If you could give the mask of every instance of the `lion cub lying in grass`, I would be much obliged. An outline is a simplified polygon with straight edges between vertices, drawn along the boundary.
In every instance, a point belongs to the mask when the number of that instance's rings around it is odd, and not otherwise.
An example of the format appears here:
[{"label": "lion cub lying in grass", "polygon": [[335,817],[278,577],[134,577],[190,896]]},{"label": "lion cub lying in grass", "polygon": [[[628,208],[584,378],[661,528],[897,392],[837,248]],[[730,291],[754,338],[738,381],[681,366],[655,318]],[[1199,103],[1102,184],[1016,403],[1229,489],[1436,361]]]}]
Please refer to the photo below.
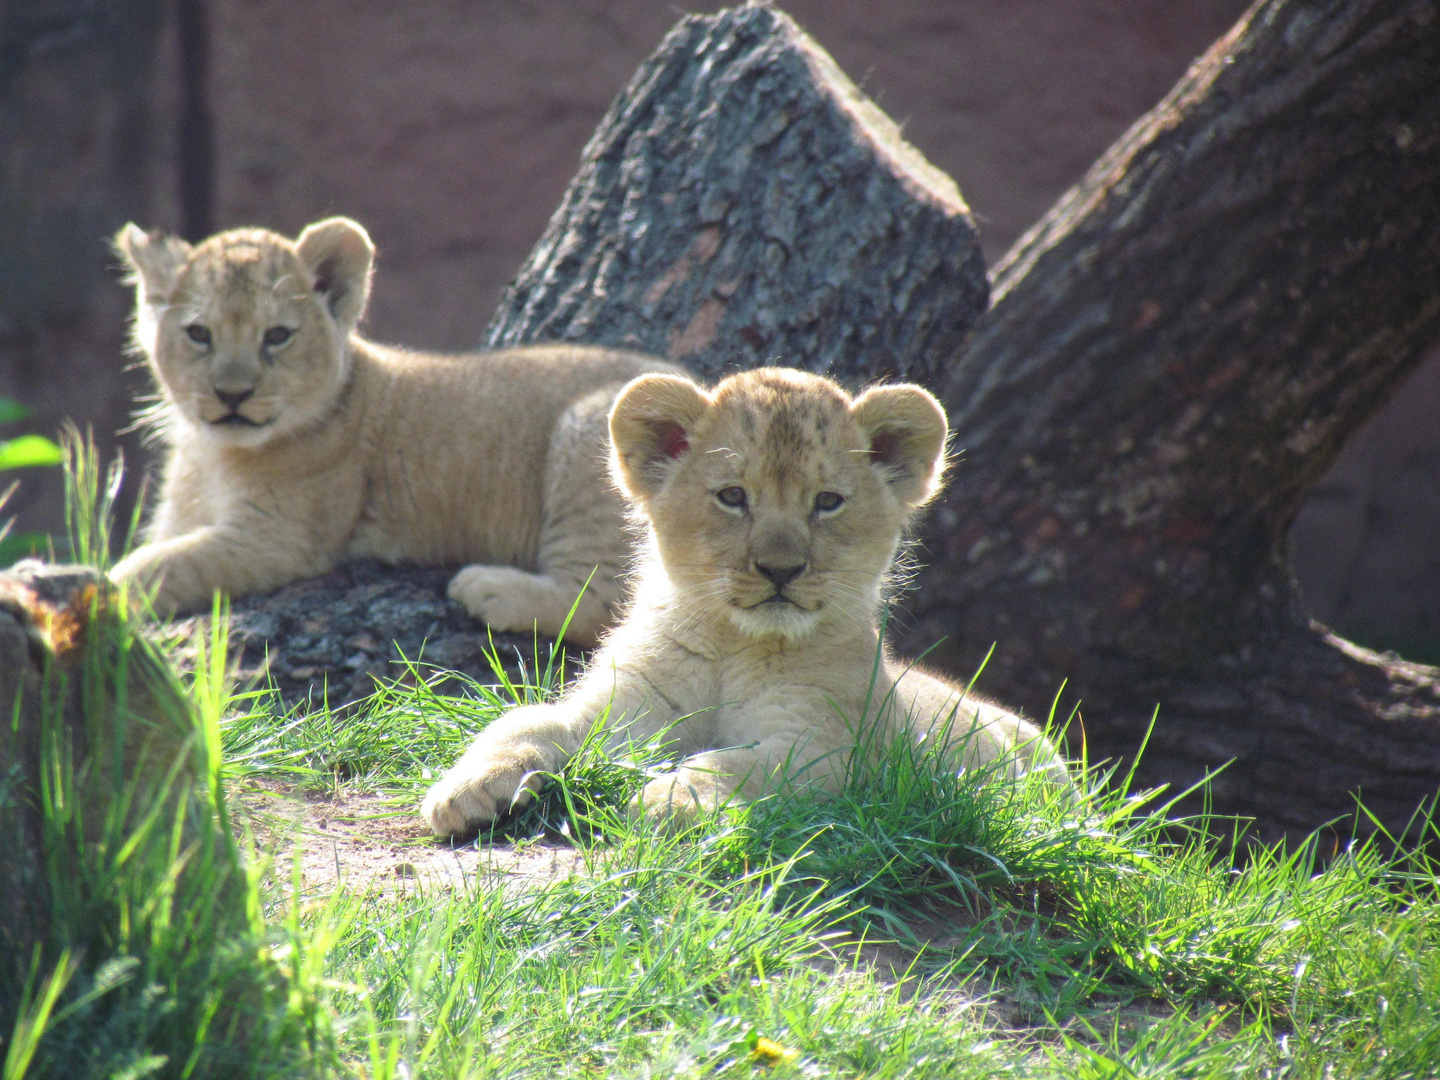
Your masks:
[{"label": "lion cub lying in grass", "polygon": [[520,789],[559,769],[603,716],[611,746],[667,730],[681,767],[648,783],[632,807],[690,818],[736,798],[755,798],[782,768],[800,782],[832,787],[843,775],[860,720],[883,728],[863,745],[879,748],[888,737],[921,738],[949,729],[958,764],[974,767],[1012,753],[1014,768],[1042,768],[1058,785],[1069,785],[1064,762],[1035,727],[997,705],[964,694],[959,687],[884,656],[876,674],[880,593],[907,522],[938,490],[947,434],[944,411],[926,391],[911,385],[878,386],[852,400],[831,381],[788,369],[764,369],[726,378],[711,393],[672,375],[647,375],[628,385],[611,411],[612,472],[650,528],[650,550],[631,606],[575,686],[556,704],[515,708],[486,728],[424,799],[423,814],[435,834],[464,834],[506,812]]},{"label": "lion cub lying in grass", "polygon": [[638,374],[677,370],[648,356],[574,345],[534,347],[460,356],[428,355],[377,345],[354,334],[368,298],[374,246],[358,223],[337,217],[311,225],[294,242],[264,229],[221,232],[197,246],[128,224],[115,239],[137,286],[136,338],[162,391],[152,417],[169,452],[147,543],[116,566],[112,576],[156,587],[155,607],[163,613],[207,607],[216,589],[235,595],[268,590],[358,557],[433,565],[470,563],[450,582],[449,595],[494,628],[556,635],[588,576],[595,572],[566,635],[582,645],[596,640],[621,592],[615,580],[629,556],[621,502],[606,478],[607,415],[618,391]]}]

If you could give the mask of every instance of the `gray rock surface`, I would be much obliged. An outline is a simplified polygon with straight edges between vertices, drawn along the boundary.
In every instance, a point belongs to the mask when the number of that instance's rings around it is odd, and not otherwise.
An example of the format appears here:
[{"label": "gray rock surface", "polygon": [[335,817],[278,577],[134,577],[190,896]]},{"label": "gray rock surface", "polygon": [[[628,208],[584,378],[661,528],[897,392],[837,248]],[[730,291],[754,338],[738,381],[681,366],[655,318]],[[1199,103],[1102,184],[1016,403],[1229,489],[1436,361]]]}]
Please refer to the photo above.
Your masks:
[{"label": "gray rock surface", "polygon": [[[287,703],[316,705],[327,700],[333,708],[353,703],[373,693],[377,682],[413,677],[411,661],[423,675],[442,669],[457,671],[484,683],[498,682],[486,653],[491,644],[505,671],[517,684],[544,668],[554,642],[549,639],[519,634],[490,634],[459,605],[445,596],[453,568],[392,567],[370,560],[348,563],[320,577],[297,582],[272,593],[238,598],[231,603],[230,653],[241,679],[273,683]],[[183,662],[189,640],[210,622],[206,615],[173,622],[166,632]],[[464,682],[450,678],[440,685],[445,692],[461,693]]]}]

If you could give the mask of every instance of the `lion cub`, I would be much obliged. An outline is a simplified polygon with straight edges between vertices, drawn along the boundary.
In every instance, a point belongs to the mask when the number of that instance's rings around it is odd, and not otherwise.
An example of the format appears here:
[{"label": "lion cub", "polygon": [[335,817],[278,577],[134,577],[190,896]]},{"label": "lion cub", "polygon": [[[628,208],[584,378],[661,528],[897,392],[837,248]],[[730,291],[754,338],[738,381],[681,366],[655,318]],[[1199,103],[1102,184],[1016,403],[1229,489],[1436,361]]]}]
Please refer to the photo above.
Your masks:
[{"label": "lion cub", "polygon": [[463,834],[505,812],[522,788],[537,786],[537,773],[557,771],[603,715],[611,746],[666,730],[681,763],[676,771],[648,782],[633,807],[690,817],[736,798],[754,798],[782,768],[802,782],[831,787],[843,776],[859,722],[883,724],[882,737],[926,738],[952,720],[952,740],[970,767],[1013,753],[1013,768],[1041,768],[1059,785],[1069,786],[1064,763],[1036,728],[1004,709],[881,653],[877,620],[883,584],[909,519],[938,491],[948,430],[944,411],[932,396],[914,385],[873,387],[853,400],[829,380],[793,370],[763,369],[726,378],[710,392],[670,375],[644,375],[625,388],[611,412],[612,473],[650,528],[649,551],[632,604],[575,686],[556,704],[515,708],[487,727],[424,799],[423,814],[435,834]]},{"label": "lion cub", "polygon": [[354,333],[367,302],[374,249],[365,230],[349,219],[333,218],[308,226],[295,242],[261,229],[232,230],[197,245],[127,224],[114,243],[132,270],[137,292],[135,337],[162,392],[153,417],[169,452],[146,544],[114,567],[113,577],[155,587],[156,609],[170,613],[208,606],[216,589],[235,595],[269,590],[359,556],[430,565],[467,564],[450,583],[449,595],[495,629],[557,634],[588,576],[595,572],[566,635],[576,643],[594,643],[622,592],[615,581],[629,555],[621,502],[606,478],[607,415],[619,389],[639,374],[677,370],[649,356],[575,345],[543,346],[458,356],[429,355],[373,344]]}]

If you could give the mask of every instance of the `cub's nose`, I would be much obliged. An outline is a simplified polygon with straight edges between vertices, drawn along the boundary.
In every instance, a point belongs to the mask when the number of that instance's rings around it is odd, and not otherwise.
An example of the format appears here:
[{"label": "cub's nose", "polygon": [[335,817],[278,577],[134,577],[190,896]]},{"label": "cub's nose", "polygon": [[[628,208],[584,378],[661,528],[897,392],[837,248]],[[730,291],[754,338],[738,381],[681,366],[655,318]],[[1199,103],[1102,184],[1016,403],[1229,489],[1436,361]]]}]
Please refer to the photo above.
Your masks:
[{"label": "cub's nose", "polygon": [[763,565],[757,562],[754,567],[758,573],[780,589],[797,577],[806,569],[806,563],[783,567]]},{"label": "cub's nose", "polygon": [[244,402],[254,395],[254,388],[239,390],[225,390],[217,387],[214,391],[217,398],[228,407],[233,410],[237,409]]}]

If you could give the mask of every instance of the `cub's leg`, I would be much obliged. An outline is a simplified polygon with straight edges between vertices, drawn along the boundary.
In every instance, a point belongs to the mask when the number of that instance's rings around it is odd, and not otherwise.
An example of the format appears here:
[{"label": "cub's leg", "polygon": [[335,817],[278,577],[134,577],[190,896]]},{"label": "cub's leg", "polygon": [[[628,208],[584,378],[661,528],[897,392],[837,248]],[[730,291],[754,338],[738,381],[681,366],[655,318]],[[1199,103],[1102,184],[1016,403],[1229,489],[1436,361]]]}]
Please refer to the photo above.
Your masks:
[{"label": "cub's leg", "polygon": [[840,733],[815,732],[778,734],[749,745],[702,752],[686,758],[676,771],[653,778],[630,803],[631,815],[663,816],[676,825],[686,825],[726,805],[750,801],[773,788],[782,774],[797,787],[813,785],[829,791],[836,787],[843,777],[854,739]]},{"label": "cub's leg", "polygon": [[608,412],[620,385],[597,390],[571,405],[562,415],[551,438],[545,467],[542,517],[534,574],[508,566],[474,565],[463,568],[449,584],[448,595],[497,631],[539,632],[555,638],[584,587],[584,593],[566,631],[567,640],[586,646],[595,644],[623,593],[618,579],[625,568],[629,550],[621,501],[608,476]]},{"label": "cub's leg", "polygon": [[435,835],[454,835],[472,832],[508,811],[515,799],[538,790],[545,780],[539,774],[556,772],[575,753],[585,732],[579,718],[563,704],[521,707],[502,715],[476,737],[462,756],[426,794],[421,807],[422,815]]},{"label": "cub's leg", "polygon": [[[114,566],[109,574],[115,582],[132,582],[154,590],[154,611],[163,616],[209,608],[215,591],[238,595],[271,590],[294,580],[328,571],[334,558],[308,549],[303,537],[289,543],[272,528],[265,532],[258,528],[206,526],[176,537],[145,544]],[[257,536],[264,536],[265,544],[255,543]]]}]

